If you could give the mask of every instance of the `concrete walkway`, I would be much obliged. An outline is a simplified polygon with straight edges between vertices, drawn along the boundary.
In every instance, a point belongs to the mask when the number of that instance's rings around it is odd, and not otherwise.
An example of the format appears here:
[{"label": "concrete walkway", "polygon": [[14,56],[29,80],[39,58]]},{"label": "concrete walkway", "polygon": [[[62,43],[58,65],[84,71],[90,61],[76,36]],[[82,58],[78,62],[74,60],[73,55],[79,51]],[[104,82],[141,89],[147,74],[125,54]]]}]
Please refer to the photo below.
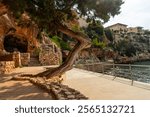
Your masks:
[{"label": "concrete walkway", "polygon": [[[124,83],[130,83],[130,81],[126,80],[124,80],[122,84],[118,78],[114,81],[111,79],[114,77],[97,73],[90,72],[74,68],[66,73],[67,77],[63,83],[68,85],[73,88],[78,90],[86,96],[90,98],[91,99],[111,99],[115,100],[120,99],[150,99],[150,90],[139,88]],[[35,74],[44,70],[48,67],[51,67],[49,66],[40,66],[38,67],[28,67],[18,68],[16,69],[11,73],[4,76],[0,76],[0,99],[23,99],[28,100],[26,99],[34,100],[36,99],[41,100],[52,99],[52,97],[47,93],[27,81],[14,81],[8,80],[14,75],[19,74],[23,74],[28,73]]]},{"label": "concrete walkway", "polygon": [[121,83],[119,79],[116,79],[116,81],[112,80],[113,78],[112,76],[100,74],[101,73],[95,73],[87,71],[74,68],[74,69],[71,70],[67,72],[66,77],[67,75],[66,81],[65,79],[64,84],[69,85],[69,86],[78,90],[85,95],[91,99],[96,100],[100,99],[101,100],[141,100],[150,99],[150,90],[148,90],[129,85],[127,80],[123,81],[125,83]]}]

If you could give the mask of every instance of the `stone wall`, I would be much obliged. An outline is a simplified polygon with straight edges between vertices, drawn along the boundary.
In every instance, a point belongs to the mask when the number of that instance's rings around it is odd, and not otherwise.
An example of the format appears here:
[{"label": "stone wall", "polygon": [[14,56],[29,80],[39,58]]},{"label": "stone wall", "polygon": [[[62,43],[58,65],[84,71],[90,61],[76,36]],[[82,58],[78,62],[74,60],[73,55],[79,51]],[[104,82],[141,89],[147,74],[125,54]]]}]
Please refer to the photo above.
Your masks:
[{"label": "stone wall", "polygon": [[89,49],[85,49],[81,51],[78,55],[77,60],[76,58],[75,64],[80,64],[91,63],[95,63],[100,62],[98,57],[91,51],[91,48],[87,48]]},{"label": "stone wall", "polygon": [[41,50],[39,54],[39,60],[42,65],[59,65],[61,63],[62,57],[60,49],[54,45],[42,45],[41,48]]},{"label": "stone wall", "polygon": [[15,67],[20,67],[21,65],[21,58],[20,60],[21,56],[20,58],[20,52],[14,52],[13,55],[13,60],[15,63]]},{"label": "stone wall", "polygon": [[13,60],[15,63],[15,67],[26,66],[28,66],[30,61],[30,53],[26,53],[14,52],[13,55]]},{"label": "stone wall", "polygon": [[13,61],[13,54],[1,54],[0,57],[0,61]]},{"label": "stone wall", "polygon": [[11,72],[11,71],[17,67],[24,66],[28,66],[28,65],[30,61],[30,54],[28,53],[23,53],[15,52],[12,54],[10,54],[3,56],[0,57],[0,74],[3,74]]},{"label": "stone wall", "polygon": [[22,53],[20,54],[21,64],[23,66],[28,66],[30,61],[30,53]]},{"label": "stone wall", "polygon": [[3,74],[11,72],[15,67],[15,65],[14,61],[0,61],[0,74]]}]

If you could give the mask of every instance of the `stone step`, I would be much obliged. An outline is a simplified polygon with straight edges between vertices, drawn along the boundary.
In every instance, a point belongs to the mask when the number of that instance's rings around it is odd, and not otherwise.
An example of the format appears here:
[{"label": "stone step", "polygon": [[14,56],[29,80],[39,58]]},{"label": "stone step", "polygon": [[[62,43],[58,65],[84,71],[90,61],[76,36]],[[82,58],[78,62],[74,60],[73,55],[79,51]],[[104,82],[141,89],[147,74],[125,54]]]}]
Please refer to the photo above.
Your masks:
[{"label": "stone step", "polygon": [[36,57],[31,57],[30,60],[30,64],[28,65],[33,66],[41,66],[41,65],[38,58]]}]

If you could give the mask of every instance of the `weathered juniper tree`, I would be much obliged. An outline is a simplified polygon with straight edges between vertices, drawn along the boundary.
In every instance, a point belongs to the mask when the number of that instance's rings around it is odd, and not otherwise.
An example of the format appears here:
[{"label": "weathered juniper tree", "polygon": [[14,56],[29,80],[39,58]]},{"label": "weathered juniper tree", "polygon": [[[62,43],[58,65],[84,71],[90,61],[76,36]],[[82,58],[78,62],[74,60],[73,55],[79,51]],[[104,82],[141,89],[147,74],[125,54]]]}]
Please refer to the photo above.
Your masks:
[{"label": "weathered juniper tree", "polygon": [[111,16],[114,16],[120,13],[120,7],[123,3],[123,1],[121,0],[0,0],[1,4],[5,4],[6,6],[7,7],[3,9],[5,13],[7,8],[11,11],[13,12],[13,15],[19,18],[21,14],[25,12],[30,16],[31,20],[35,22],[38,26],[40,30],[45,30],[48,32],[54,31],[58,31],[63,33],[77,41],[77,43],[74,48],[70,52],[65,62],[57,68],[53,69],[52,71],[48,70],[42,73],[38,74],[38,76],[44,76],[48,78],[55,76],[59,76],[68,70],[72,68],[74,62],[79,52],[83,49],[90,46],[91,45],[91,41],[90,40],[87,36],[80,32],[74,32],[69,26],[68,28],[67,22],[75,18],[71,11],[75,10],[77,12],[79,16],[85,17],[88,21],[94,21],[95,19],[100,20],[103,22],[107,22]]}]

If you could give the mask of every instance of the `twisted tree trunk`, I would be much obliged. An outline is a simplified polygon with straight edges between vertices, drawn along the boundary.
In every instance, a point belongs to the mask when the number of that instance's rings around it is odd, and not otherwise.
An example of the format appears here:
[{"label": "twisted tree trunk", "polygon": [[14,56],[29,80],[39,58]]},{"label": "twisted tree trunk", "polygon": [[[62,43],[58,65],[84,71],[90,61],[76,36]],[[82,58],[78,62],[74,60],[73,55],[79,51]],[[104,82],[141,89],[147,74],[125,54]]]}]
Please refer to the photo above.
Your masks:
[{"label": "twisted tree trunk", "polygon": [[64,73],[72,68],[75,60],[76,60],[77,57],[79,52],[83,49],[89,47],[90,47],[91,43],[89,38],[81,33],[77,32],[75,32],[71,30],[67,27],[63,26],[59,26],[58,29],[61,32],[69,36],[70,37],[71,37],[77,41],[77,43],[74,47],[72,51],[71,50],[65,62],[60,66],[52,70],[48,70],[44,72],[38,74],[35,76],[41,76],[41,77],[45,76],[48,79],[54,76],[60,76]]}]

